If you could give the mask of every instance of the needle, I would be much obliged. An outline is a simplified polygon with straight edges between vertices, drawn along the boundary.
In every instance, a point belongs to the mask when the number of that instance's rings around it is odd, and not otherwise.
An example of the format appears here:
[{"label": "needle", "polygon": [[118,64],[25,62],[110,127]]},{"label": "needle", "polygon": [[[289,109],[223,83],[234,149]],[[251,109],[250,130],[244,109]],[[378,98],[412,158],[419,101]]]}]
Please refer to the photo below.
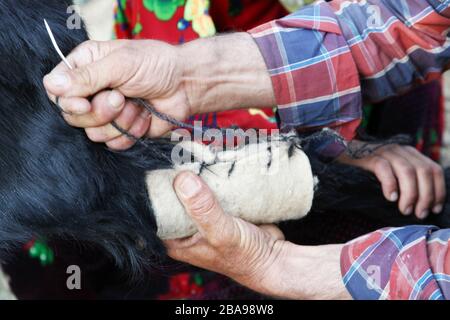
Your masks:
[{"label": "needle", "polygon": [[51,29],[46,20],[45,18],[44,21],[48,33],[52,43],[54,47],[58,54],[69,69],[73,70],[73,68],[64,55],[60,49],[57,43],[53,33]]}]

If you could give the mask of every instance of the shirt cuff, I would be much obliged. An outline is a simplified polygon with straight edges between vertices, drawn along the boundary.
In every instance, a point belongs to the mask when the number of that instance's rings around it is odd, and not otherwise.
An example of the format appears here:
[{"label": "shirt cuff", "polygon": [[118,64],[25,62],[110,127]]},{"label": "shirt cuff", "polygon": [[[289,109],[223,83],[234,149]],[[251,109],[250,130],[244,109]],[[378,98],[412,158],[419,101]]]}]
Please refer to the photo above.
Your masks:
[{"label": "shirt cuff", "polygon": [[439,300],[445,298],[432,270],[428,254],[428,241],[430,237],[437,228],[432,226],[407,226],[409,227],[383,229],[350,242],[343,249],[341,255],[341,269],[344,285],[355,300]]}]

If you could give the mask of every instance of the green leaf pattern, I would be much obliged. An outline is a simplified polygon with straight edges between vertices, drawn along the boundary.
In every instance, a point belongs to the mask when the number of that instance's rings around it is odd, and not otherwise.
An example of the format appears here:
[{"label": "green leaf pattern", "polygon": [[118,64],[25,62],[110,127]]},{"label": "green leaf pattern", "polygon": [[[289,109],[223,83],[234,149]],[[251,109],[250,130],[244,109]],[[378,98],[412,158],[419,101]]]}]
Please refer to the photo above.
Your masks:
[{"label": "green leaf pattern", "polygon": [[148,10],[155,13],[158,19],[165,21],[169,21],[174,15],[179,7],[185,5],[185,0],[143,0],[144,7]]}]

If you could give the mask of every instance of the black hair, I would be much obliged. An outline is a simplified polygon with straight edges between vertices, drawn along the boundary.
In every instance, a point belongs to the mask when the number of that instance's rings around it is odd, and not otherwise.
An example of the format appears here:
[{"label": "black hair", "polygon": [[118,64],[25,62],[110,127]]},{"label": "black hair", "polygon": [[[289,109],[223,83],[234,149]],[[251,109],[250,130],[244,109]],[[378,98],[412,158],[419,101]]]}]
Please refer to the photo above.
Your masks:
[{"label": "black hair", "polygon": [[66,25],[69,2],[60,0],[40,1],[23,1],[1,0],[0,5],[0,229],[0,249],[3,253],[14,249],[34,237],[71,239],[101,246],[113,255],[118,264],[136,271],[144,265],[149,266],[154,259],[150,258],[165,251],[156,234],[156,226],[145,187],[145,171],[171,166],[165,154],[169,154],[171,146],[154,141],[145,145],[139,144],[130,151],[118,153],[112,152],[103,145],[89,142],[83,131],[67,125],[56,106],[49,100],[42,83],[42,77],[60,62],[46,31],[43,19],[47,19],[63,52],[67,54],[80,43],[88,39],[85,28],[69,30]]}]

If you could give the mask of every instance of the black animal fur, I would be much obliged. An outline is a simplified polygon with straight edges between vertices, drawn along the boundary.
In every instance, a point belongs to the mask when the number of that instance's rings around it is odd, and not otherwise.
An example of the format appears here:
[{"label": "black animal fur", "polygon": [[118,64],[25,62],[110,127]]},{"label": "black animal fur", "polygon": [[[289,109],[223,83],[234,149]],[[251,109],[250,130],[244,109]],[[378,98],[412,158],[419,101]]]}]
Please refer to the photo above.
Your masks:
[{"label": "black animal fur", "polygon": [[62,0],[40,1],[23,1],[1,0],[0,5],[0,230],[0,249],[4,252],[10,250],[27,241],[34,235],[47,238],[62,237],[99,245],[111,253],[119,264],[137,271],[140,266],[151,264],[151,255],[163,252],[163,248],[156,236],[156,228],[144,183],[145,171],[170,166],[163,154],[170,149],[170,145],[163,146],[157,142],[149,142],[146,146],[139,144],[129,152],[113,153],[101,145],[89,142],[82,130],[72,128],[65,123],[56,106],[48,100],[42,82],[42,77],[61,61],[52,47],[43,22],[44,17],[48,20],[63,52],[67,55],[75,46],[88,39],[85,30],[70,30],[66,28],[67,2]]},{"label": "black animal fur", "polygon": [[[48,20],[64,53],[68,54],[77,45],[87,39],[86,30],[70,30],[66,28],[66,1],[56,0],[37,1],[27,0],[0,0],[0,241],[0,257],[5,258],[7,253],[14,250],[34,236],[52,239],[67,239],[95,245],[105,249],[121,267],[128,268],[136,273],[144,266],[151,266],[165,250],[156,235],[156,226],[146,191],[144,180],[146,171],[170,167],[171,163],[167,160],[172,148],[171,144],[163,141],[150,141],[138,144],[130,151],[118,153],[107,150],[103,145],[90,142],[82,130],[72,128],[63,120],[57,107],[48,100],[42,82],[42,77],[61,61],[52,46],[44,26],[43,18]],[[333,164],[325,165],[313,159],[314,171],[321,181],[313,210],[329,210],[339,206],[341,210],[347,208],[375,216],[382,211],[388,225],[400,215],[394,206],[384,201],[377,181],[369,174],[357,169]],[[449,209],[437,223],[449,227]]]}]

